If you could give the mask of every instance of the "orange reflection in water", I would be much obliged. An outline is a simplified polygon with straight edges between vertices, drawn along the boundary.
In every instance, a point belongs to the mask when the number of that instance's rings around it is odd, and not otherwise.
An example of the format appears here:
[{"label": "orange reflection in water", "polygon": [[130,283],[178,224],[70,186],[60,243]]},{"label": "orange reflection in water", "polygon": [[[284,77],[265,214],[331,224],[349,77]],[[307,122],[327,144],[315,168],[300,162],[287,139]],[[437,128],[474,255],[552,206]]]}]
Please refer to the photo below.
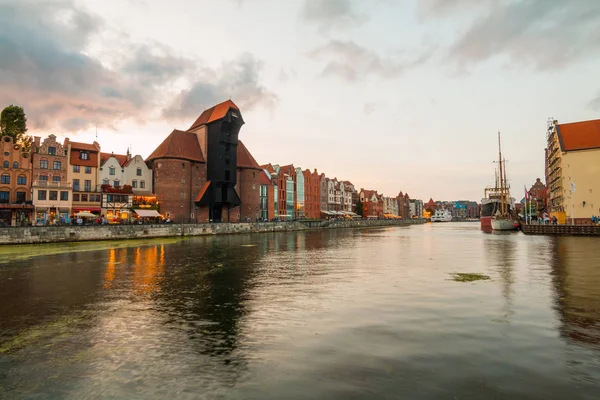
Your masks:
[{"label": "orange reflection in water", "polygon": [[109,259],[107,263],[106,270],[104,278],[105,279],[104,286],[105,289],[109,289],[112,287],[112,283],[115,277],[116,254],[116,250],[111,248],[109,251]]},{"label": "orange reflection in water", "polygon": [[163,244],[154,246],[136,249],[136,252],[134,258],[134,267],[133,276],[134,290],[139,293],[143,293],[148,294],[157,291],[159,288],[158,284],[162,278],[164,270],[165,253]]}]

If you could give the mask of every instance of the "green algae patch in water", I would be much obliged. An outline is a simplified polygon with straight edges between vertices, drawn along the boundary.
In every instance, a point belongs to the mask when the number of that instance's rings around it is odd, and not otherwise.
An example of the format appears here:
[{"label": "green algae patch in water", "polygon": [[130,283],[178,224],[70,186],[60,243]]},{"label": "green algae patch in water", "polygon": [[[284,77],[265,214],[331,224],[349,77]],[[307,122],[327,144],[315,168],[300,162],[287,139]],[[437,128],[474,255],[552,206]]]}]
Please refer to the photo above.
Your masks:
[{"label": "green algae patch in water", "polygon": [[491,278],[487,275],[476,273],[452,273],[452,280],[456,282],[473,282],[481,280],[488,280]]}]

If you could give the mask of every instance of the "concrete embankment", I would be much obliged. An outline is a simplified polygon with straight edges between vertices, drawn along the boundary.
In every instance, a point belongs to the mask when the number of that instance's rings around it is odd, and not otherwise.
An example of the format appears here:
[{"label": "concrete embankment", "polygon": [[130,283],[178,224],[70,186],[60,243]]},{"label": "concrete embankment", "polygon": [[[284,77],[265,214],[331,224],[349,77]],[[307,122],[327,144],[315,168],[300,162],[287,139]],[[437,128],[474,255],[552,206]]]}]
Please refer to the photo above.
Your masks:
[{"label": "concrete embankment", "polygon": [[383,226],[404,226],[425,222],[421,220],[411,220],[407,221],[393,220],[362,220],[360,221],[331,221],[284,222],[250,223],[222,223],[188,224],[136,225],[105,225],[83,226],[50,226],[14,227],[0,228],[0,244],[8,245],[13,244],[36,244],[43,243],[92,241],[189,236],[274,232],[297,231],[321,229],[352,228],[363,228]]}]

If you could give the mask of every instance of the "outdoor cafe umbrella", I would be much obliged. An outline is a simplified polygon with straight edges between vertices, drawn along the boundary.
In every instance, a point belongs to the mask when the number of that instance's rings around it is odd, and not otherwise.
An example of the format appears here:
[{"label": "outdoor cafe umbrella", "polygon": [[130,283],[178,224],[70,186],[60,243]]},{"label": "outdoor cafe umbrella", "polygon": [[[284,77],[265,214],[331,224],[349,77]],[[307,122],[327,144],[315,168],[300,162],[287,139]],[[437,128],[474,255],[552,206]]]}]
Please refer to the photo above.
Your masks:
[{"label": "outdoor cafe umbrella", "polygon": [[91,213],[92,212],[86,211],[82,211],[75,214],[76,217],[85,217],[92,218],[97,217],[96,215]]}]

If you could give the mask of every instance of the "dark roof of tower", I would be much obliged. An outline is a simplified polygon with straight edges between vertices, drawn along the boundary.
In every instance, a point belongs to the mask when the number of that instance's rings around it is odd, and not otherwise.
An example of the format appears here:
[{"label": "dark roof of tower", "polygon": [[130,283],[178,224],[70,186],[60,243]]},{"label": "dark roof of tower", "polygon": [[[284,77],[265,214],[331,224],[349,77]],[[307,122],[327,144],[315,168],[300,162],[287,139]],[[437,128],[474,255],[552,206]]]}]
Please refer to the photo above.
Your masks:
[{"label": "dark roof of tower", "polygon": [[192,125],[188,130],[191,130],[200,126],[206,124],[216,121],[225,117],[229,109],[233,108],[239,111],[239,108],[230,100],[226,101],[218,104],[210,108],[205,110]]}]

